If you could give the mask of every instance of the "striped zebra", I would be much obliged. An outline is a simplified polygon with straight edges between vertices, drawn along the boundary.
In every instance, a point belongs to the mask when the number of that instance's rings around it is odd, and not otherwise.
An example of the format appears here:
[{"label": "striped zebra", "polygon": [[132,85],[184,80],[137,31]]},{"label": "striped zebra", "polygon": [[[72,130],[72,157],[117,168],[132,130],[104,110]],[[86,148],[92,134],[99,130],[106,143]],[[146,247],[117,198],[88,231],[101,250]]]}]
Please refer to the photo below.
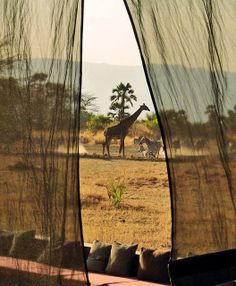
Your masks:
[{"label": "striped zebra", "polygon": [[143,146],[141,145],[146,144],[147,148],[146,150],[146,154],[145,156],[149,158],[159,158],[160,151],[163,146],[161,140],[152,140],[144,136],[143,136],[140,141],[140,148],[142,149],[142,153],[145,150]]}]

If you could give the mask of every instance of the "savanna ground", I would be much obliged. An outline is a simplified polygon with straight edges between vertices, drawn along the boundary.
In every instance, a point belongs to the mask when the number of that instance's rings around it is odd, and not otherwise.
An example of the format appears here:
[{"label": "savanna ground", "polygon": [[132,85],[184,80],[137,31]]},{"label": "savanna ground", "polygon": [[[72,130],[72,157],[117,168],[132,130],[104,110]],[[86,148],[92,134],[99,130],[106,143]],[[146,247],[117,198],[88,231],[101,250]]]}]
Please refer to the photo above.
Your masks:
[{"label": "savanna ground", "polygon": [[[141,246],[157,249],[166,250],[171,248],[171,222],[170,197],[165,160],[147,161],[119,160],[118,155],[119,145],[118,141],[110,145],[110,152],[113,157],[111,160],[81,157],[80,162],[80,187],[82,206],[82,218],[83,222],[84,238],[86,242],[91,242],[95,239],[107,242],[117,241],[125,244],[138,243],[140,248]],[[103,133],[99,132],[94,136],[85,132],[81,134],[84,138],[89,137],[89,143],[83,145],[85,149],[80,152],[86,152],[91,155],[102,155],[102,149],[101,143],[104,139]],[[118,206],[114,206],[108,196],[108,191],[109,187],[112,183],[125,185],[125,191],[122,197],[121,202]],[[139,158],[143,158],[141,153],[138,152],[138,147],[133,144],[133,135],[126,138],[126,159]],[[143,125],[139,125],[136,129],[132,131],[135,137],[145,134],[151,137],[150,131]]]},{"label": "savanna ground", "polygon": [[[80,182],[83,207],[82,212],[85,240],[90,242],[94,239],[111,242],[115,240],[125,243],[139,243],[139,245],[158,249],[171,249],[171,219],[170,194],[167,175],[166,164],[165,160],[147,161],[120,160],[116,157],[118,152],[118,145],[113,145],[110,152],[114,157],[110,160],[80,158]],[[236,216],[234,208],[232,193],[236,185],[236,179],[233,175],[236,169],[236,154],[231,152],[228,167],[223,165],[217,151],[215,142],[209,141],[203,150],[196,150],[189,148],[183,148],[175,154],[169,164],[173,182],[173,206],[176,220],[174,232],[175,257],[181,257],[219,251],[236,247]],[[108,199],[107,187],[111,181],[120,181],[124,181],[127,189],[119,208],[114,207]],[[137,158],[137,148],[127,143],[127,158]],[[86,145],[87,153],[101,154],[101,146]],[[227,168],[232,173],[227,175]],[[231,192],[228,188],[231,183]]]},{"label": "savanna ground", "polygon": [[[122,243],[139,243],[139,247],[144,246],[162,250],[171,249],[171,230],[170,197],[165,160],[152,161],[146,160],[123,160],[116,157],[112,159],[102,158],[98,159],[94,155],[93,158],[80,157],[80,185],[84,239],[87,243],[97,239],[107,242],[111,242],[115,240]],[[176,256],[187,256],[190,252],[196,254],[227,249],[236,248],[236,217],[232,202],[234,192],[230,193],[228,188],[229,178],[233,191],[236,185],[236,179],[233,175],[236,169],[236,154],[232,154],[229,165],[232,174],[232,178],[227,177],[221,161],[209,143],[208,146],[209,151],[197,157],[189,148],[185,155],[184,150],[170,161],[170,170],[175,179],[173,197],[176,224],[175,225],[175,247],[178,246]],[[49,163],[46,174],[41,167],[40,158],[36,156],[32,166],[29,171],[22,162],[22,157],[15,154],[1,154],[0,169],[0,188],[1,192],[0,209],[0,229],[36,229],[38,235],[44,232],[45,222],[56,232],[60,234],[63,217],[65,199],[63,189],[66,159],[61,154],[53,155],[54,161],[58,163],[55,169],[59,176],[53,176],[57,183],[51,180]],[[66,239],[72,240],[76,231],[74,222],[77,199],[72,192],[68,191],[66,200],[67,204]],[[121,183],[125,186],[125,191],[122,197],[120,205],[114,206],[108,196],[107,188],[112,182]],[[101,144],[89,144],[84,146],[90,154],[102,154]],[[127,144],[127,158],[140,156],[134,146]],[[113,145],[111,149],[111,155],[118,155],[118,145]],[[50,202],[50,189],[47,185],[48,181],[54,189]]]},{"label": "savanna ground", "polygon": [[[123,160],[110,160],[92,159],[80,158],[80,184],[82,207],[82,214],[84,234],[85,241],[90,242],[97,239],[108,242],[117,241],[124,243],[139,243],[139,246],[143,246],[161,249],[169,249],[171,245],[171,241],[170,237],[171,231],[170,198],[166,168],[166,163],[163,161],[158,162]],[[126,189],[119,206],[114,206],[108,197],[107,188],[113,182],[125,184]],[[128,155],[135,154],[136,150],[128,146],[127,151]],[[96,151],[94,147],[87,146],[87,150],[91,150]],[[118,146],[112,148],[111,152],[117,152]]]},{"label": "savanna ground", "polygon": [[[84,238],[85,242],[92,242],[95,238],[105,242],[138,243],[140,247],[144,246],[161,249],[171,249],[171,229],[170,198],[165,161],[145,161],[124,160],[94,159],[80,157],[80,189]],[[54,178],[57,190],[52,199],[53,205],[51,205],[49,196],[50,190],[54,183],[50,178],[50,163],[48,163],[47,173],[43,173],[42,169],[44,158],[41,162],[40,157],[33,155],[32,169],[25,168],[21,155],[13,153],[1,153],[0,172],[0,187],[1,191],[0,214],[2,218],[0,222],[0,229],[18,230],[23,229],[36,229],[37,234],[43,233],[45,223],[54,224],[52,231],[59,233],[63,214],[63,179],[65,160],[56,156],[53,160],[60,175]],[[107,187],[112,183],[122,183],[126,188],[119,205],[115,206],[108,197]],[[66,225],[66,239],[73,239],[75,231],[73,227],[73,207],[74,199],[68,191],[68,215]],[[89,143],[84,145],[89,154],[98,154],[102,156],[102,146],[99,142],[104,139],[102,133],[95,136],[89,135]],[[142,154],[138,152],[138,147],[133,145],[133,136],[126,138],[126,151],[127,157],[142,158]],[[118,155],[118,141],[111,145],[111,154]],[[63,153],[65,148],[61,146],[57,151]],[[51,187],[46,191],[48,182]],[[143,132],[147,129],[139,131]]]},{"label": "savanna ground", "polygon": [[[169,249],[171,245],[171,232],[170,199],[165,161],[146,161],[94,159],[80,158],[80,187],[84,238],[85,242],[92,242],[95,238],[107,242],[117,241],[123,243],[139,243],[139,247],[143,246],[161,249]],[[58,206],[46,209],[44,205],[49,205],[49,194],[44,189],[44,184],[34,181],[32,170],[28,170],[23,163],[21,155],[7,154],[1,154],[0,173],[0,185],[1,191],[0,212],[1,218],[0,229],[18,230],[23,229],[36,229],[37,234],[42,234],[45,222],[50,223],[49,219],[58,224],[59,230],[63,211],[63,189],[62,184],[63,178],[59,178],[57,194],[53,202]],[[107,188],[111,182],[124,184],[125,190],[119,205],[115,207],[108,196]],[[73,239],[74,232],[73,225],[73,198],[68,193],[68,203],[69,207],[66,228],[67,239]],[[36,180],[43,181],[40,167],[41,163],[37,155],[33,164]],[[84,146],[91,153],[102,154],[101,144]],[[136,147],[129,145],[127,149],[127,156],[141,156],[137,151]],[[63,173],[64,159],[60,157],[54,161],[58,162],[61,174]],[[112,154],[118,153],[118,145],[113,145],[111,149]],[[47,212],[52,214],[51,219],[47,216]]]}]

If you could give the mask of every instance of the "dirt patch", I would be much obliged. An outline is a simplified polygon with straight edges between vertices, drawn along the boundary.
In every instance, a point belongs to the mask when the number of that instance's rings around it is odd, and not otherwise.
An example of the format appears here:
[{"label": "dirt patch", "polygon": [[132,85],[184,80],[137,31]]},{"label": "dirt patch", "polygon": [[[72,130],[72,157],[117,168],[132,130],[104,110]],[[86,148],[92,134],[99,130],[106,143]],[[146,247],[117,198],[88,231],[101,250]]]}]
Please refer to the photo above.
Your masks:
[{"label": "dirt patch", "polygon": [[81,204],[82,208],[89,208],[94,207],[100,204],[105,201],[105,198],[103,196],[99,195],[88,195],[86,196],[82,196],[81,199]]}]

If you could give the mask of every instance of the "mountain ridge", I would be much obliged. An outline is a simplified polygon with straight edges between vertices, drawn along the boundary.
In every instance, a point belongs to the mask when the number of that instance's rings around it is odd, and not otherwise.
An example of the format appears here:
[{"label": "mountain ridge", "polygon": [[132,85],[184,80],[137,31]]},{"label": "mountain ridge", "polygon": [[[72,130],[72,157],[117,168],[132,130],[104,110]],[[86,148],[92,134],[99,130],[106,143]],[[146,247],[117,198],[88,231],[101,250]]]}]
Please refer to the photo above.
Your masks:
[{"label": "mountain ridge", "polygon": [[[190,120],[195,121],[199,121],[206,120],[207,116],[205,113],[206,106],[212,103],[212,92],[209,72],[202,68],[189,68],[179,65],[168,65],[168,73],[162,65],[152,65],[151,68],[156,71],[152,79],[159,89],[166,109],[186,109]],[[152,100],[149,92],[143,68],[141,65],[132,66],[117,65],[102,63],[83,62],[82,69],[82,92],[92,94],[97,98],[96,102],[99,107],[99,113],[108,114],[110,103],[110,97],[113,89],[121,82],[125,83],[129,82],[132,86],[138,99],[134,104],[134,107],[130,109],[130,113],[134,112],[143,102],[149,107],[151,111],[154,111]],[[236,105],[236,73],[230,72],[225,72],[228,83],[227,92],[227,101],[225,104],[225,109],[232,109],[232,106]],[[32,72],[47,72],[51,63],[51,59],[32,59]],[[63,75],[63,71],[66,62],[62,60],[56,59],[55,62],[54,76],[57,76],[58,68],[61,75]],[[160,97],[156,89],[155,99],[158,101]],[[81,63],[75,62],[75,69]],[[142,113],[142,118],[146,115]],[[192,94],[191,98],[188,94]],[[202,94],[206,95],[203,98]]]}]

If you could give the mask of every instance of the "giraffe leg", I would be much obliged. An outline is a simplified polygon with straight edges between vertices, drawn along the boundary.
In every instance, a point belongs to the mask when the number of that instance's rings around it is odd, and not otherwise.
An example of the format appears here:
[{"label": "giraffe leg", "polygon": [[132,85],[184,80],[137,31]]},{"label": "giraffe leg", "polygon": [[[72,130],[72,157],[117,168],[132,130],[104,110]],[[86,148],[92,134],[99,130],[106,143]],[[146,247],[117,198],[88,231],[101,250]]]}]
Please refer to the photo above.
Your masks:
[{"label": "giraffe leg", "polygon": [[121,154],[122,148],[122,139],[120,139],[120,143],[119,152],[119,156]]},{"label": "giraffe leg", "polygon": [[125,158],[125,145],[123,140],[123,158]]},{"label": "giraffe leg", "polygon": [[123,154],[123,158],[125,158],[125,151],[124,138],[122,138],[122,144]]},{"label": "giraffe leg", "polygon": [[103,144],[103,156],[105,154],[105,150],[108,150],[107,145],[107,135],[105,138],[105,142]]},{"label": "giraffe leg", "polygon": [[105,153],[106,148],[107,150],[107,137],[105,137],[105,142],[101,145],[103,145],[103,156]]},{"label": "giraffe leg", "polygon": [[120,138],[120,145],[119,150],[119,154],[120,156],[123,148],[122,141],[123,143],[123,136],[121,133]]},{"label": "giraffe leg", "polygon": [[110,148],[111,139],[110,138],[108,139],[107,137],[106,141],[106,145],[108,156],[109,157],[110,157],[110,153],[109,146]]}]

